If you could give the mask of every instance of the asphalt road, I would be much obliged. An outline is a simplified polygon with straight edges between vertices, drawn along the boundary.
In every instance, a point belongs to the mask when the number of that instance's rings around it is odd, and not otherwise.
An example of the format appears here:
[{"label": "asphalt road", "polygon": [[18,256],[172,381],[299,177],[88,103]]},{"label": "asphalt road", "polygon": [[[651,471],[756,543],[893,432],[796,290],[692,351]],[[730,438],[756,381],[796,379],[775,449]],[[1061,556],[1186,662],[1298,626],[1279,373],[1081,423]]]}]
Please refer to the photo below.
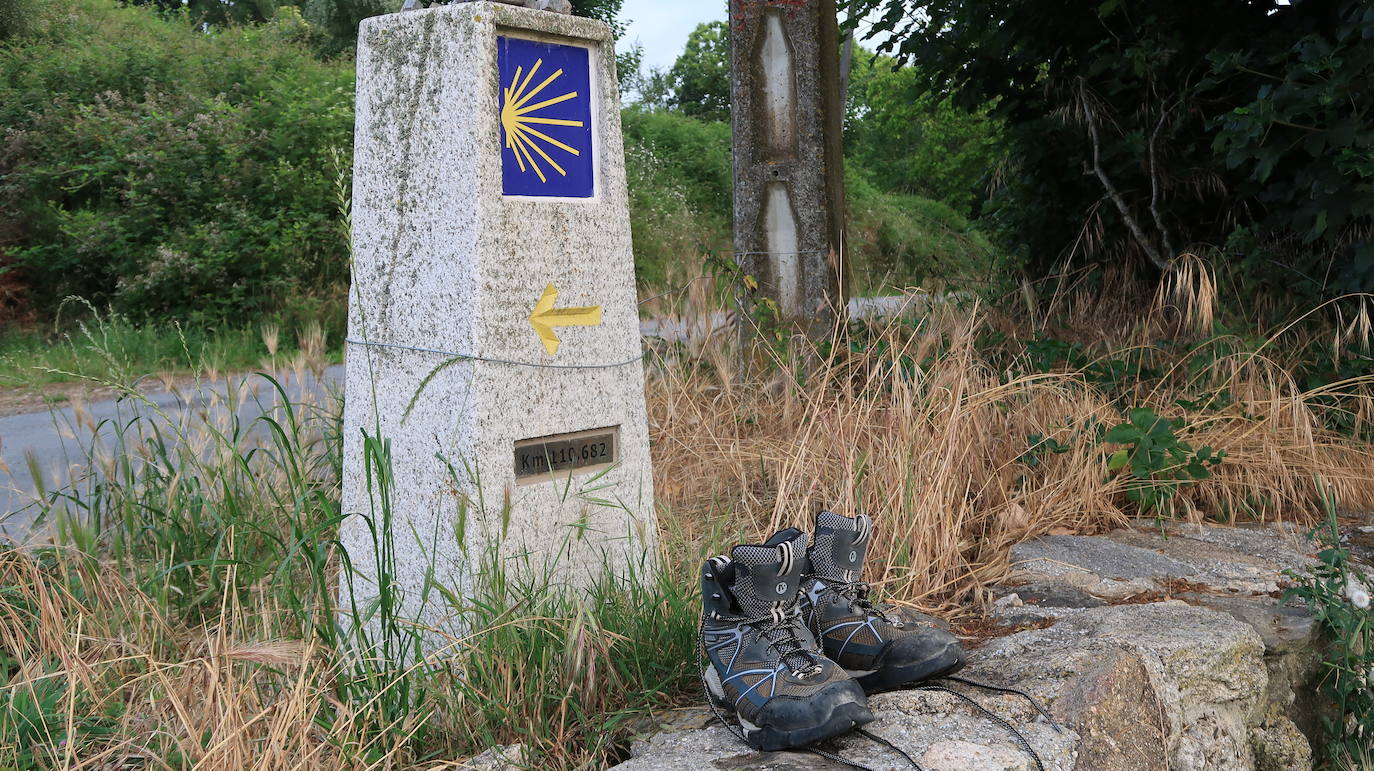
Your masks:
[{"label": "asphalt road", "polygon": [[[163,392],[81,405],[80,409],[71,405],[35,413],[0,417],[0,535],[22,540],[34,530],[35,499],[41,491],[49,495],[74,485],[79,489],[92,480],[85,460],[95,446],[110,449],[115,433],[139,420],[145,432],[155,427],[165,435],[176,435],[172,428],[211,418],[228,418],[228,404],[236,404],[239,419],[245,426],[280,402],[277,390],[262,376],[246,375]],[[343,366],[329,367],[319,381],[308,371],[300,377],[286,372],[276,376],[293,404],[311,395],[323,398],[342,389]],[[229,388],[243,388],[244,392],[230,395]]]},{"label": "asphalt road", "polygon": [[[230,398],[224,381],[136,398],[90,403],[79,409],[69,406],[34,413],[0,417],[0,535],[23,540],[34,530],[35,499],[42,491],[49,496],[75,485],[78,489],[94,481],[85,461],[93,447],[110,448],[112,434],[137,420],[162,430],[195,421],[227,417],[227,403],[236,404],[241,425],[248,425],[277,404],[277,394],[264,378],[254,376],[229,378],[230,383],[244,382],[257,393],[246,398]],[[731,314],[719,312],[700,318],[659,318],[641,322],[641,335],[681,342],[729,331]],[[925,311],[929,301],[926,296],[855,298],[848,304],[851,316],[869,318]],[[321,396],[342,390],[343,366],[330,367],[319,381],[307,373],[301,378],[286,374],[279,376],[291,402],[298,402],[308,395]]]}]

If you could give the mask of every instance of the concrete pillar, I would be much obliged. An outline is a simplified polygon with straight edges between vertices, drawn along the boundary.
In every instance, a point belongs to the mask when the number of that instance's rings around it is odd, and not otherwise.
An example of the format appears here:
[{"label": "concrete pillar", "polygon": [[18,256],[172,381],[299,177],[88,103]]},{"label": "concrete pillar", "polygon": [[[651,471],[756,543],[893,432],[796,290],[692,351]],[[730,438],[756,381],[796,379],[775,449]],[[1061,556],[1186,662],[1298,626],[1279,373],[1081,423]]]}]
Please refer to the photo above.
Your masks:
[{"label": "concrete pillar", "polygon": [[731,0],[732,94],[734,165],[734,235],[737,260],[745,274],[758,281],[758,290],[744,297],[745,304],[775,304],[780,321],[796,324],[816,335],[830,331],[837,312],[843,314],[848,290],[843,241],[844,205],[838,37],[834,0]]},{"label": "concrete pillar", "polygon": [[[354,258],[347,355],[344,460],[342,539],[353,565],[353,599],[363,608],[390,588],[399,617],[459,633],[464,625],[437,583],[461,599],[480,590],[483,573],[498,562],[511,577],[537,578],[547,572],[558,586],[582,587],[605,568],[621,573],[651,567],[656,532],[619,106],[610,29],[598,21],[490,2],[471,2],[370,18],[360,27],[353,206]],[[376,459],[383,442],[389,450],[392,483],[384,496]]]}]

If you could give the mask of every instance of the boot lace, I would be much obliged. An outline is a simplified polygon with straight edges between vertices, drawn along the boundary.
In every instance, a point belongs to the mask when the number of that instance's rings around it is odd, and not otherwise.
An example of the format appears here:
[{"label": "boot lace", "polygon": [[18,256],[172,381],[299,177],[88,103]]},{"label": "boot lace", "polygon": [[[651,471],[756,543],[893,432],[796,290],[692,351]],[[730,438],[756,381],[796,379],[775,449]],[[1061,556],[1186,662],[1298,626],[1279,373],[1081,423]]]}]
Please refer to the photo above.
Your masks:
[{"label": "boot lace", "polygon": [[[874,616],[895,627],[901,628],[905,625],[902,620],[889,615],[887,606],[873,603],[869,598],[870,586],[863,582],[833,582],[828,579],[821,579],[824,587],[817,599],[818,604],[829,597],[845,602],[851,612],[861,612],[869,616]],[[818,613],[815,618],[820,619]]]},{"label": "boot lace", "polygon": [[[766,648],[778,655],[779,659],[787,665],[792,674],[803,678],[819,673],[822,668],[822,660],[819,653],[812,648],[802,633],[806,628],[799,606],[796,602],[786,604],[778,603],[765,614],[752,617],[735,617],[715,615],[716,620],[749,627],[757,637],[768,641]],[[703,635],[706,618],[703,616]],[[799,665],[799,660],[804,660],[805,664]]]},{"label": "boot lace", "polygon": [[[777,654],[789,667],[796,676],[805,677],[818,673],[822,668],[818,653],[812,649],[801,634],[805,627],[798,604],[794,602],[784,606],[776,606],[766,615],[741,622],[756,627],[758,636],[769,641],[766,647]],[[794,666],[795,656],[803,657],[808,663],[800,668]]]}]

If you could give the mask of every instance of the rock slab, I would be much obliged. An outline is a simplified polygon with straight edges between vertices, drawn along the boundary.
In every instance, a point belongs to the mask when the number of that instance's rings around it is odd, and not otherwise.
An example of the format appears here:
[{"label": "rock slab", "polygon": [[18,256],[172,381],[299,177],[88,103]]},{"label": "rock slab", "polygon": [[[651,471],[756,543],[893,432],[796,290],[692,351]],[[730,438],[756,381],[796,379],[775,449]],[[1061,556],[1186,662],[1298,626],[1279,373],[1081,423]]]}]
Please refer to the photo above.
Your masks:
[{"label": "rock slab", "polygon": [[[1048,770],[1114,771],[1169,769],[1174,771],[1310,769],[1318,708],[1312,701],[1321,653],[1319,629],[1305,609],[1281,606],[1269,591],[1283,580],[1282,571],[1312,565],[1311,549],[1286,526],[1239,528],[1175,526],[1162,531],[1141,527],[1098,537],[1047,537],[1015,547],[1017,585],[992,587],[994,614],[1006,620],[1052,624],[998,638],[970,653],[970,665],[961,675],[990,684],[1024,690],[1048,708],[1053,724],[1021,698],[948,683],[1021,731]],[[878,720],[867,728],[895,744],[928,769],[1035,769],[1034,761],[1008,730],[957,696],[943,691],[905,690],[872,696],[869,703]],[[620,771],[683,771],[687,769],[844,768],[807,753],[753,753],[719,724],[686,721],[635,742]],[[862,737],[851,734],[825,748],[876,770],[911,768],[898,755]]]}]

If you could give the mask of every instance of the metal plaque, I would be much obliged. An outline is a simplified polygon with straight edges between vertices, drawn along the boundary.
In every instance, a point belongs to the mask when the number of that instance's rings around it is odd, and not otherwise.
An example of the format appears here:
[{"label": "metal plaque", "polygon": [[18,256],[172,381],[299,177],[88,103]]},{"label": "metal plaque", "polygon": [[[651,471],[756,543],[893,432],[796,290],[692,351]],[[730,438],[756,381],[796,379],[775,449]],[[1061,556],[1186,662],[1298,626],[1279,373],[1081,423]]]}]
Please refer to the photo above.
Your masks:
[{"label": "metal plaque", "polygon": [[535,481],[539,477],[570,471],[585,472],[606,467],[618,461],[618,440],[619,426],[516,441],[514,445],[514,467],[517,481]]}]

